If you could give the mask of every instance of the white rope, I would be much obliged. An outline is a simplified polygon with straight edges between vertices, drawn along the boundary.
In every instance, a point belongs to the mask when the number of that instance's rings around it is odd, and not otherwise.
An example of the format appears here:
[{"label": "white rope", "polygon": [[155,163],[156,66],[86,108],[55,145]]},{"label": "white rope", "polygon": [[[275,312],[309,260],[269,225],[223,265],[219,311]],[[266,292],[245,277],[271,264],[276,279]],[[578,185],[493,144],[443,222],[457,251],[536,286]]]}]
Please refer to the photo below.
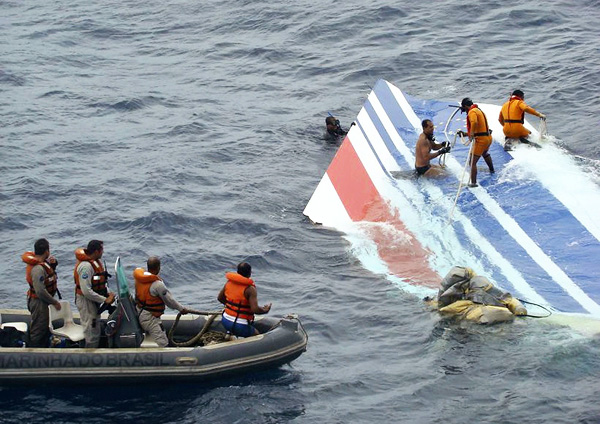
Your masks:
[{"label": "white rope", "polygon": [[540,119],[538,130],[540,141],[543,140],[547,139],[548,135],[547,127],[545,119]]},{"label": "white rope", "polygon": [[446,155],[445,153],[441,155],[440,155],[438,159],[438,161],[439,165],[443,168],[445,168],[445,161]]},{"label": "white rope", "polygon": [[[453,142],[450,142],[447,131],[450,124],[452,120],[457,113],[460,109],[461,108],[456,108],[455,110],[448,119],[444,128],[443,132],[445,137],[448,144],[453,149],[456,142],[456,139],[457,135],[455,132]],[[445,167],[445,154],[444,154],[440,156],[438,161],[441,167]]]},{"label": "white rope", "polygon": [[[472,159],[473,151],[473,147],[474,143],[471,143],[470,147],[460,180],[458,189],[455,198],[453,206],[450,212],[448,220],[447,225],[451,224],[453,218],[453,214],[461,191],[463,186],[464,176],[469,163]],[[470,138],[469,140],[468,137],[466,143],[462,133],[461,136],[461,143],[467,146],[470,142]]]},{"label": "white rope", "polygon": [[[445,134],[448,144],[451,148],[452,149],[455,147],[457,138],[459,136],[459,132],[455,133],[452,142],[450,142],[446,133]],[[444,154],[439,157],[439,162],[442,167],[445,167],[445,158],[446,154]],[[461,143],[466,146],[470,143],[470,141],[467,137],[466,140],[461,133],[460,138],[461,136]]]},{"label": "white rope", "polygon": [[[446,123],[445,127],[443,131],[447,141],[450,142],[447,135],[447,130],[450,124],[450,123],[454,117],[460,109],[461,108],[456,108],[456,109],[451,115],[448,119]],[[456,139],[456,133],[455,135],[454,142]],[[453,145],[452,146],[453,148]]]}]

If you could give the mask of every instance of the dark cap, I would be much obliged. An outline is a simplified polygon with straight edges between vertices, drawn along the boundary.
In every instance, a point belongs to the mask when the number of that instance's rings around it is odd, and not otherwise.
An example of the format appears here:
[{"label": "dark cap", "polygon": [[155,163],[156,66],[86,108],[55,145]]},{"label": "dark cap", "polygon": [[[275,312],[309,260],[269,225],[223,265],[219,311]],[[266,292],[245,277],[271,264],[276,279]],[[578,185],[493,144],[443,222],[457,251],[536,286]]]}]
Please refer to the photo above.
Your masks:
[{"label": "dark cap", "polygon": [[470,98],[466,97],[467,98],[463,98],[461,102],[461,107],[464,109],[471,107],[473,104],[472,100]]},{"label": "dark cap", "polygon": [[524,98],[524,94],[523,91],[517,89],[512,92],[512,95],[517,96],[523,99]]}]

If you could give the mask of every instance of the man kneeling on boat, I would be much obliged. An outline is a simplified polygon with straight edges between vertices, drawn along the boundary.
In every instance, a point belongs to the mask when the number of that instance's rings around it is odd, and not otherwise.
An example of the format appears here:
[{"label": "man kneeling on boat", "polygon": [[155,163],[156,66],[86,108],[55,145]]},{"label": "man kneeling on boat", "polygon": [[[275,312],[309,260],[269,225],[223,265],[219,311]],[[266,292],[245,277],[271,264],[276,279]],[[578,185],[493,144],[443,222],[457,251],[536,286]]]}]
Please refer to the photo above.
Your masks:
[{"label": "man kneeling on boat", "polygon": [[233,272],[226,273],[227,281],[219,293],[217,299],[226,306],[222,316],[222,324],[228,332],[236,336],[247,337],[259,334],[258,330],[253,326],[254,314],[266,314],[271,310],[272,303],[259,307],[256,287],[251,277],[251,268],[250,264],[244,262],[237,265],[237,273]]},{"label": "man kneeling on boat", "polygon": [[168,347],[168,338],[160,318],[165,310],[165,305],[177,310],[184,314],[189,313],[189,310],[176,301],[167,288],[163,280],[159,277],[160,267],[160,258],[153,256],[147,260],[147,272],[142,268],[135,268],[133,275],[135,281],[136,297],[136,305],[140,325],[145,332],[153,338],[159,347]]},{"label": "man kneeling on boat", "polygon": [[441,143],[436,143],[434,135],[434,125],[432,121],[426,118],[422,123],[423,132],[420,135],[416,143],[415,160],[415,171],[418,176],[424,175],[429,176],[435,175],[440,173],[442,167],[430,164],[430,160],[440,156],[450,151],[450,147],[447,142]]}]

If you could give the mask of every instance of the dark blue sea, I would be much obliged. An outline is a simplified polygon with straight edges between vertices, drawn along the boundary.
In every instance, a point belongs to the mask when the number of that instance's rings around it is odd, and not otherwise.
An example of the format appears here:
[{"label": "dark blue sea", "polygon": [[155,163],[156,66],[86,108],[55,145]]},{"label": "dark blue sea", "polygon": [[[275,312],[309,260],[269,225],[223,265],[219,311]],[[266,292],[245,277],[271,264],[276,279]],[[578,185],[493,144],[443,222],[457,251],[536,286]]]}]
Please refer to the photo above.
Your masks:
[{"label": "dark blue sea", "polygon": [[502,104],[514,88],[524,89],[528,103],[548,116],[548,131],[599,181],[600,147],[597,134],[600,114],[600,3],[596,0],[558,1],[407,2],[373,1],[163,1],[159,2],[2,0],[0,9],[0,299],[4,308],[26,308],[23,254],[39,237],[47,237],[59,262],[59,288],[74,307],[73,281],[74,249],[93,239],[103,239],[107,264],[120,256],[128,273],[154,255],[162,257],[162,275],[177,299],[194,309],[213,309],[226,272],[242,260],[252,263],[261,303],[273,302],[272,315],[299,314],[309,334],[308,351],[288,366],[205,384],[136,385],[134,380],[129,386],[0,388],[0,423],[443,423],[600,423],[600,337],[580,334],[569,327],[532,319],[488,327],[445,322],[419,299],[362,267],[340,233],[314,225],[301,213],[339,145],[324,137],[324,119],[330,111],[347,127],[355,117],[374,83],[383,77],[414,97],[455,101],[468,96],[479,102]]}]

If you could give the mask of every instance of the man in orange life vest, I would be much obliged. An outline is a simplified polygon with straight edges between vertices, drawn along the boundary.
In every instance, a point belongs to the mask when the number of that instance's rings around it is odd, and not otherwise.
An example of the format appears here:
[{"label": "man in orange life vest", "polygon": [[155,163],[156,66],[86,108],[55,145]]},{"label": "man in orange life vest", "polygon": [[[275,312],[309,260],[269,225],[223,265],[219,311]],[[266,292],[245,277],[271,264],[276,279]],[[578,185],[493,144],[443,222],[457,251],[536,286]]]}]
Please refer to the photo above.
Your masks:
[{"label": "man in orange life vest", "polygon": [[27,264],[26,271],[26,279],[29,285],[29,289],[27,293],[27,305],[31,315],[31,322],[29,332],[29,347],[48,347],[50,335],[49,326],[49,314],[48,305],[53,304],[59,311],[61,307],[60,302],[53,297],[58,292],[57,283],[57,276],[55,269],[57,265],[57,261],[54,257],[50,255],[50,247],[49,243],[46,239],[42,238],[36,241],[34,245],[34,251],[27,251],[22,256],[22,260]]},{"label": "man in orange life vest", "polygon": [[135,268],[133,275],[135,281],[136,297],[136,305],[138,313],[138,317],[140,325],[145,332],[154,338],[159,347],[168,347],[168,339],[160,318],[164,312],[166,306],[179,311],[184,315],[190,311],[175,300],[158,274],[160,271],[160,259],[154,255],[147,260],[147,272],[142,268]]},{"label": "man in orange life vest", "polygon": [[467,112],[467,118],[466,122],[467,128],[467,135],[473,144],[472,148],[470,182],[469,187],[477,187],[477,163],[480,157],[483,157],[491,173],[495,173],[491,155],[487,152],[492,143],[491,131],[490,131],[485,114],[479,109],[477,104],[474,104],[470,98],[464,98],[461,102],[461,111]]},{"label": "man in orange life vest", "polygon": [[[508,101],[503,105],[499,115],[499,121],[502,126],[503,124],[503,131],[507,140],[513,138],[518,139],[525,144],[534,144],[529,141],[527,137],[532,133],[524,127],[524,115],[527,113],[534,115],[544,120],[547,119],[545,115],[528,106],[524,101],[524,93],[520,90],[515,90]],[[505,150],[510,150],[511,144],[505,144]]]},{"label": "man in orange life vest", "polygon": [[237,336],[246,337],[259,334],[253,324],[255,314],[266,314],[270,311],[272,304],[270,303],[260,307],[258,302],[256,286],[251,278],[251,268],[250,264],[244,262],[237,265],[237,273],[231,272],[226,273],[227,281],[219,293],[217,299],[226,306],[222,316],[222,323],[227,331]]},{"label": "man in orange life vest", "polygon": [[102,303],[109,305],[113,303],[115,298],[114,292],[109,293],[106,283],[107,277],[110,276],[100,261],[103,254],[103,242],[99,240],[91,240],[88,244],[86,249],[81,248],[75,249],[75,254],[77,261],[74,271],[75,288],[76,296],[75,302],[80,314],[81,324],[84,328],[85,344],[85,348],[96,348],[99,346],[101,331],[99,308]]}]

